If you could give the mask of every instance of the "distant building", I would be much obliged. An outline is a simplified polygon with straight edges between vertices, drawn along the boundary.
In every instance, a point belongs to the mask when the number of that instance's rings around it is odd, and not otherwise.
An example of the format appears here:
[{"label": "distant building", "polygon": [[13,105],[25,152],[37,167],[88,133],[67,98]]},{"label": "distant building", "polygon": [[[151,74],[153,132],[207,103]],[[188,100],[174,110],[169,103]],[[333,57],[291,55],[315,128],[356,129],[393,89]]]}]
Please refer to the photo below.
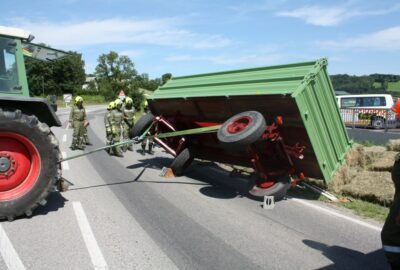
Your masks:
[{"label": "distant building", "polygon": [[94,76],[87,75],[85,81],[85,82],[82,86],[82,90],[84,90],[88,88],[90,83],[94,83],[97,90],[97,88],[96,77]]}]

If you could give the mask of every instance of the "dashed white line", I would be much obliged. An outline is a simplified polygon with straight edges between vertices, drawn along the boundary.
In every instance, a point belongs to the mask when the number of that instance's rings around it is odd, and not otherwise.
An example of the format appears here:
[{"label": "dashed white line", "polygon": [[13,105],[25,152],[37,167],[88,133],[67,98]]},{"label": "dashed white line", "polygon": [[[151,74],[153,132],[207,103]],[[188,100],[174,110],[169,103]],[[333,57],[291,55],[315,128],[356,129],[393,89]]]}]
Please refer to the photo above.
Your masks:
[{"label": "dashed white line", "polygon": [[366,222],[353,218],[350,217],[336,212],[323,207],[318,206],[314,204],[308,202],[304,200],[295,198],[291,198],[291,200],[298,202],[302,204],[318,210],[327,214],[335,216],[352,222],[357,224],[380,232],[383,229],[379,227],[372,225]]},{"label": "dashed white line", "polygon": [[67,140],[67,136],[68,135],[64,134],[62,140],[64,142],[68,141]]},{"label": "dashed white line", "polygon": [[26,269],[14,248],[6,233],[0,223],[0,252],[6,265],[8,269],[13,270],[24,270]]},{"label": "dashed white line", "polygon": [[[70,169],[68,161],[65,161],[61,163],[62,165],[62,169],[64,170],[68,170]],[[64,158],[66,158],[67,157],[67,153],[66,152],[62,152],[63,159]]]},{"label": "dashed white line", "polygon": [[73,206],[74,210],[81,232],[92,262],[95,269],[108,269],[108,266],[98,245],[86,216],[86,215],[80,202],[73,202]]}]

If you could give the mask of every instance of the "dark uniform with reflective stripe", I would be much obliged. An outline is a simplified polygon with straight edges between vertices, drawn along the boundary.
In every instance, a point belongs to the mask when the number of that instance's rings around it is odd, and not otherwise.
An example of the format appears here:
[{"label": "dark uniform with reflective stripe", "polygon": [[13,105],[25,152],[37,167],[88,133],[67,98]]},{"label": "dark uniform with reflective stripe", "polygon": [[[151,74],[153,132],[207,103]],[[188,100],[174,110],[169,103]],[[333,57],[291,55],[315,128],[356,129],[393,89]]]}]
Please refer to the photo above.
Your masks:
[{"label": "dark uniform with reflective stripe", "polygon": [[396,155],[394,166],[392,170],[392,179],[394,183],[395,187],[395,194],[393,203],[390,209],[390,211],[382,230],[381,235],[382,242],[384,251],[389,263],[393,269],[400,269],[400,153]]}]

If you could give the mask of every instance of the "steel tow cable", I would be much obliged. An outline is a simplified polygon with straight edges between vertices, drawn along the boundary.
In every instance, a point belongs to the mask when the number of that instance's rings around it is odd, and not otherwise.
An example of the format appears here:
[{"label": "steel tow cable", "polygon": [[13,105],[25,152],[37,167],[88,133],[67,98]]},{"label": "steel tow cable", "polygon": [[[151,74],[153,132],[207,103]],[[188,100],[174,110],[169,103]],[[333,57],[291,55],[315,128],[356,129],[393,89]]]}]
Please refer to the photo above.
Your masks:
[{"label": "steel tow cable", "polygon": [[191,135],[217,132],[221,125],[219,125],[208,127],[204,127],[178,131],[162,133],[154,135],[145,136],[151,128],[152,124],[141,136],[133,138],[134,139],[124,141],[110,145],[102,147],[86,152],[61,159],[59,163],[70,160],[74,159],[104,150],[118,146],[121,146],[127,144],[137,144],[145,139],[158,138],[163,139],[161,138],[166,138],[187,135]]}]

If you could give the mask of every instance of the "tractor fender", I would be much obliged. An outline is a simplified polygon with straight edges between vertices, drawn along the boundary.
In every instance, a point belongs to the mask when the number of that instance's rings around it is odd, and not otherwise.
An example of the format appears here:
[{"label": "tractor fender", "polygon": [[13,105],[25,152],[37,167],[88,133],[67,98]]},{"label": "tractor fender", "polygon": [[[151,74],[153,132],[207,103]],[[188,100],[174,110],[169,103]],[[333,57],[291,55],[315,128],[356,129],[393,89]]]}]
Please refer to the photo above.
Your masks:
[{"label": "tractor fender", "polygon": [[60,126],[62,125],[56,114],[54,110],[47,100],[42,98],[25,97],[15,96],[0,96],[0,108],[4,110],[9,110],[13,111],[18,109],[22,111],[24,114],[36,116],[40,122],[46,123],[49,127],[56,126]]}]

